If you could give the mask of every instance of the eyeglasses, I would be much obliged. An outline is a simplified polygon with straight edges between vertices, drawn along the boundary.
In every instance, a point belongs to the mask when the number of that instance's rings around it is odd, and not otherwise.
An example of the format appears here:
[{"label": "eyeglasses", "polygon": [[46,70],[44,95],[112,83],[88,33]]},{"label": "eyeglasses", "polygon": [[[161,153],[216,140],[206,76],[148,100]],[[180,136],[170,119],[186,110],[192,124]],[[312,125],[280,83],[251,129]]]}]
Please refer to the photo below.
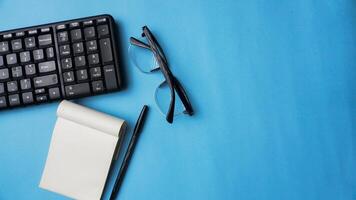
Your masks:
[{"label": "eyeglasses", "polygon": [[[147,26],[144,26],[141,40],[137,39],[133,37],[130,37],[130,42],[129,53],[134,64],[141,72],[146,73],[152,73],[160,70],[163,74],[165,79],[157,88],[155,92],[155,100],[158,107],[163,114],[166,115],[166,120],[172,124],[174,116],[182,113],[184,114],[193,115],[193,108],[183,87],[176,77],[172,73],[168,66],[168,63],[165,55],[161,47]],[[180,100],[178,103],[175,98],[177,94]],[[142,41],[147,41],[147,43]]]}]

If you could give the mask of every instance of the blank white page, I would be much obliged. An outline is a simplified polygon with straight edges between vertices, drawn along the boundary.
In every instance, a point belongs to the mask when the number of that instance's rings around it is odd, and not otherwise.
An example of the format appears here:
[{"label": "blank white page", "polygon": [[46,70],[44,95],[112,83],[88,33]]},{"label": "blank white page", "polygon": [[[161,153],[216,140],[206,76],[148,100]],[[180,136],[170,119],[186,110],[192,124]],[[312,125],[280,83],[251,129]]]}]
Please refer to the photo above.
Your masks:
[{"label": "blank white page", "polygon": [[[119,138],[123,136],[118,134],[125,129],[125,125],[124,121],[96,111],[93,112],[87,108],[82,107],[69,102],[65,102],[60,105],[57,113],[58,117],[53,133],[46,163],[40,184],[40,187],[75,199],[96,200],[100,200],[112,161]],[[85,118],[95,119],[95,123],[89,120],[91,127],[87,126]],[[70,114],[71,119],[67,119],[62,113]],[[101,131],[103,126],[106,131],[112,131],[109,133]],[[105,118],[111,118],[111,120],[101,121]],[[117,130],[109,130],[108,127],[114,128]],[[102,125],[106,123],[114,123],[110,124]]]}]

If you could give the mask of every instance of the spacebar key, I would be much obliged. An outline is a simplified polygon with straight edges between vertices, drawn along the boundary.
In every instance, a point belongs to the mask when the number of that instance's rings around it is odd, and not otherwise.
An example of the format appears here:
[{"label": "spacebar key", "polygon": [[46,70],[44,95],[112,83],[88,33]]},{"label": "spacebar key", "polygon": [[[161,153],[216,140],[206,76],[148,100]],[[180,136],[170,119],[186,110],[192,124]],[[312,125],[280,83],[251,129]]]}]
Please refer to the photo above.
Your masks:
[{"label": "spacebar key", "polygon": [[76,97],[80,97],[85,96],[89,94],[90,94],[90,90],[89,83],[82,83],[80,84],[70,85],[65,87],[65,90],[67,97],[73,98]]}]

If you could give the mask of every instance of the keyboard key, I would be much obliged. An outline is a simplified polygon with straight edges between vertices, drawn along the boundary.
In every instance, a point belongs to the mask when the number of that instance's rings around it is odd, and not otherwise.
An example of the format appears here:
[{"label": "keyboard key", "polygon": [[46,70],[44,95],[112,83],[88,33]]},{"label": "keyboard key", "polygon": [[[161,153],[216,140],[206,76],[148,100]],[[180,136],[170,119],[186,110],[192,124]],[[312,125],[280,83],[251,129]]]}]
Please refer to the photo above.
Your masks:
[{"label": "keyboard key", "polygon": [[75,80],[73,71],[71,71],[63,73],[63,79],[65,83],[68,83],[76,81]]},{"label": "keyboard key", "polygon": [[12,38],[12,34],[10,33],[3,35],[3,38],[6,39],[11,39]]},{"label": "keyboard key", "polygon": [[84,67],[86,64],[85,56],[77,56],[79,57],[75,57],[75,65],[77,68],[82,67]]},{"label": "keyboard key", "polygon": [[9,45],[7,41],[2,41],[4,42],[0,42],[0,53],[4,53],[2,54],[7,53],[9,52]]},{"label": "keyboard key", "polygon": [[93,52],[97,51],[97,41],[95,40],[91,40],[93,41],[87,41],[86,44],[86,48],[88,52]]},{"label": "keyboard key", "polygon": [[38,77],[35,77],[34,80],[34,87],[36,88],[40,88],[49,86],[58,84],[58,81],[57,74],[54,74],[50,75]]},{"label": "keyboard key", "polygon": [[45,89],[43,88],[39,88],[41,89],[36,89],[35,92],[35,94],[41,94],[45,93]]},{"label": "keyboard key", "polygon": [[91,20],[87,20],[89,21],[84,21],[83,24],[83,26],[88,26],[93,25],[93,21]]},{"label": "keyboard key", "polygon": [[6,55],[7,64],[10,65],[18,64],[17,63],[17,57],[15,53],[11,54]]},{"label": "keyboard key", "polygon": [[82,38],[82,34],[80,29],[75,29],[70,32],[71,34],[71,38],[72,42],[80,41]]},{"label": "keyboard key", "polygon": [[43,102],[47,101],[47,95],[37,95],[36,97],[36,101],[39,102]]},{"label": "keyboard key", "polygon": [[103,25],[100,25],[97,27],[98,35],[100,38],[104,37],[109,35],[109,29],[107,24]]},{"label": "keyboard key", "polygon": [[97,24],[102,24],[107,22],[107,19],[105,18],[99,18],[101,19],[97,19]]},{"label": "keyboard key", "polygon": [[64,46],[60,46],[60,54],[62,57],[65,56],[69,56],[71,52],[70,50],[70,46],[68,45],[62,45]]},{"label": "keyboard key", "polygon": [[29,79],[24,79],[20,81],[21,90],[26,90],[31,89],[31,80]]},{"label": "keyboard key", "polygon": [[93,27],[88,27],[84,29],[84,35],[86,40],[95,38],[96,34],[95,33],[95,28]]},{"label": "keyboard key", "polygon": [[28,76],[36,74],[36,69],[34,64],[27,64],[29,65],[25,65],[25,74]]},{"label": "keyboard key", "polygon": [[6,67],[5,69],[0,69],[0,80],[5,80],[9,78],[9,71]]},{"label": "keyboard key", "polygon": [[79,43],[74,43],[73,46],[73,51],[74,55],[78,55],[83,53],[84,51],[83,43],[81,42]]},{"label": "keyboard key", "polygon": [[20,101],[19,96],[18,94],[12,94],[14,95],[9,95],[9,102],[10,106],[16,106],[20,105]]},{"label": "keyboard key", "polygon": [[33,96],[32,92],[25,92],[27,93],[23,93],[22,96],[22,100],[24,104],[28,104],[33,103]]},{"label": "keyboard key", "polygon": [[44,47],[52,44],[52,38],[51,34],[45,34],[47,35],[42,35],[38,36],[38,42],[40,47]]},{"label": "keyboard key", "polygon": [[0,83],[0,95],[6,92],[5,91],[4,83]]},{"label": "keyboard key", "polygon": [[21,52],[20,55],[20,59],[21,63],[26,63],[31,61],[30,52],[28,51],[24,51],[26,52]]},{"label": "keyboard key", "polygon": [[46,33],[50,31],[50,28],[48,27],[46,28],[41,28],[41,33]]},{"label": "keyboard key", "polygon": [[69,27],[71,28],[75,28],[80,26],[79,22],[73,22],[71,23],[70,23]]},{"label": "keyboard key", "polygon": [[3,56],[0,56],[0,67],[4,66]]},{"label": "keyboard key", "polygon": [[38,68],[40,73],[42,73],[51,72],[56,70],[56,66],[55,61],[46,61],[48,62],[43,62],[38,64]]},{"label": "keyboard key", "polygon": [[88,61],[89,65],[93,66],[98,64],[100,63],[99,56],[98,54],[90,54],[92,55],[88,55]]},{"label": "keyboard key", "polygon": [[64,43],[68,42],[69,38],[68,37],[68,32],[66,31],[62,31],[64,32],[59,32],[58,35],[58,42],[60,43]]},{"label": "keyboard key", "polygon": [[56,28],[57,30],[61,30],[66,29],[66,25],[64,24],[59,24],[61,25],[57,25]]},{"label": "keyboard key", "polygon": [[108,38],[106,39],[102,39],[99,41],[101,54],[102,60],[102,62],[106,63],[109,62],[113,61],[112,51],[110,39]]},{"label": "keyboard key", "polygon": [[105,83],[107,90],[113,90],[118,89],[118,83],[116,75],[115,68],[113,65],[108,65],[103,67],[104,75],[105,79]]},{"label": "keyboard key", "polygon": [[44,54],[43,49],[38,49],[33,51],[33,55],[34,61],[39,61],[44,59]]},{"label": "keyboard key", "polygon": [[52,100],[59,99],[60,97],[60,91],[58,87],[56,88],[50,88],[48,94],[49,92],[49,98]]},{"label": "keyboard key", "polygon": [[88,78],[88,74],[86,69],[84,69],[76,71],[76,74],[78,81],[86,81]]},{"label": "keyboard key", "polygon": [[11,82],[7,82],[7,91],[10,92],[14,92],[18,91],[18,88],[17,81],[9,81]]},{"label": "keyboard key", "polygon": [[80,84],[70,85],[65,87],[65,91],[67,96],[71,98],[83,96],[89,95],[90,94],[90,90],[89,83],[82,83]]},{"label": "keyboard key", "polygon": [[67,69],[71,69],[72,67],[72,59],[70,58],[66,58],[61,60],[61,65],[62,69],[66,70]]},{"label": "keyboard key", "polygon": [[28,49],[32,49],[36,47],[36,44],[35,37],[27,37],[29,38],[25,38],[25,47]]},{"label": "keyboard key", "polygon": [[96,79],[101,77],[101,71],[100,67],[94,67],[96,68],[91,68],[90,71],[90,75],[92,79]]},{"label": "keyboard key", "polygon": [[12,50],[15,51],[21,51],[23,49],[22,44],[22,40],[20,39],[15,39],[17,40],[12,40],[11,42]]},{"label": "keyboard key", "polygon": [[25,34],[25,32],[21,31],[22,32],[17,32],[16,35],[16,37],[23,37]]},{"label": "keyboard key", "polygon": [[12,73],[12,77],[15,78],[19,78],[23,76],[22,67],[20,66],[15,67],[11,68]]},{"label": "keyboard key", "polygon": [[54,58],[54,52],[53,47],[49,47],[51,48],[47,48],[46,51],[46,55],[48,59]]},{"label": "keyboard key", "polygon": [[32,30],[29,30],[28,33],[30,35],[34,35],[38,33],[36,29]]},{"label": "keyboard key", "polygon": [[0,97],[0,108],[3,108],[7,107],[6,97],[5,96],[1,96],[3,97]]},{"label": "keyboard key", "polygon": [[103,81],[102,83],[101,79],[100,81],[96,81],[92,82],[92,91],[95,93],[100,93],[104,91]]}]

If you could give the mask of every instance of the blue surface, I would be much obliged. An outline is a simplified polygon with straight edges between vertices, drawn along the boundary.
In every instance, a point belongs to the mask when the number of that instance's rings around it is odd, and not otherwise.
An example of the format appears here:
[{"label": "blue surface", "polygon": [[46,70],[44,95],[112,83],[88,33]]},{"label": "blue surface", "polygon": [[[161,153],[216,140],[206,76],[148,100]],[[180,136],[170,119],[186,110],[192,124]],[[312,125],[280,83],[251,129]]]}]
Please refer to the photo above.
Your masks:
[{"label": "blue surface", "polygon": [[[127,119],[131,128],[143,104],[149,104],[152,108],[145,129],[139,142],[118,199],[136,200],[197,199],[211,200],[300,199],[347,200],[356,199],[355,93],[356,45],[356,5],[354,0],[274,1],[242,0],[215,1],[211,0],[149,1],[128,0],[84,1],[27,1],[0,0],[0,29],[3,30],[105,13],[112,14],[119,24],[122,43],[124,68],[128,87],[122,92],[79,100],[81,104]],[[56,118],[55,113],[58,103],[0,112],[0,199],[66,199],[58,195],[38,188],[48,149],[52,131]],[[194,117],[180,117],[170,126],[155,108],[153,94],[155,89],[162,79],[161,75],[148,76],[138,72],[129,61],[127,51],[129,36],[138,36],[144,23],[150,26],[165,50],[173,71],[185,86],[196,110]],[[110,179],[108,188],[113,185]]]}]

